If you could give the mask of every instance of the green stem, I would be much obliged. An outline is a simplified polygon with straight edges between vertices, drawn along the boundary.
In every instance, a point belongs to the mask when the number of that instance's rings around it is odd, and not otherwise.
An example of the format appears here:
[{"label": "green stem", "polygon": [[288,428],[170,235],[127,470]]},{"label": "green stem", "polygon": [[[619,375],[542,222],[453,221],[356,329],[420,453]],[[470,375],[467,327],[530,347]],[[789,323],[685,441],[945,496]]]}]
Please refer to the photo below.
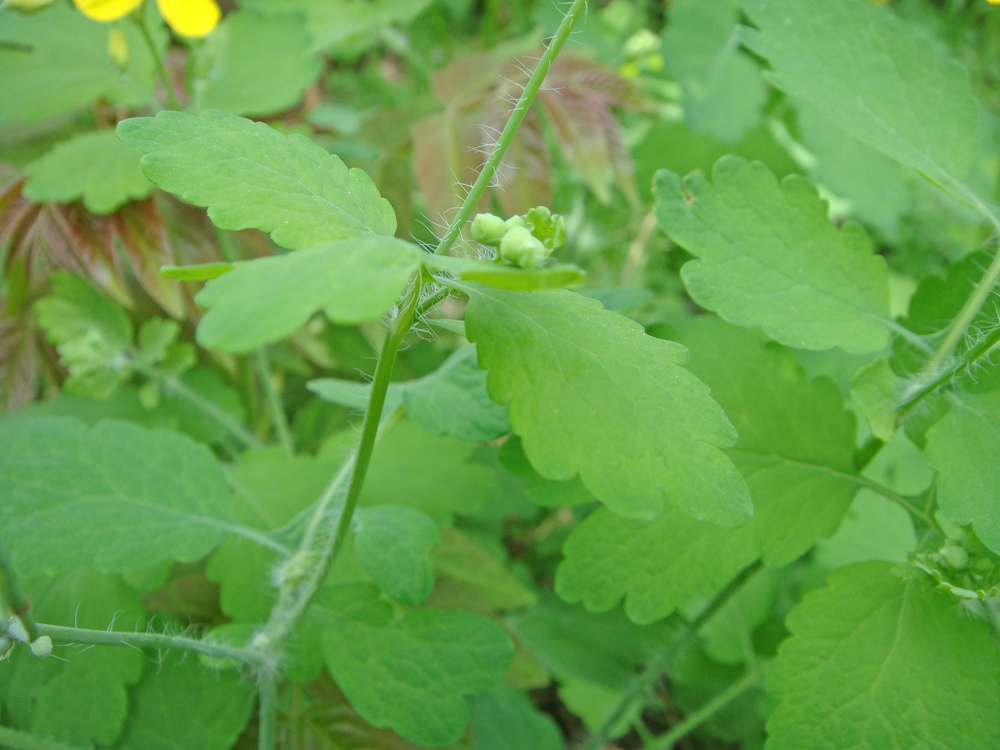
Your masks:
[{"label": "green stem", "polygon": [[763,563],[759,560],[746,568],[729,583],[696,618],[689,623],[684,633],[678,638],[661,654],[653,658],[645,668],[626,689],[619,704],[597,732],[593,734],[580,750],[596,750],[608,742],[614,729],[637,701],[647,694],[660,678],[677,655],[692,644],[697,637],[699,630],[723,607],[731,600],[747,580],[763,567]]},{"label": "green stem", "polygon": [[647,750],[672,750],[674,745],[721,710],[733,700],[749,689],[755,686],[763,676],[765,669],[765,665],[761,664],[748,670],[746,674],[675,726],[665,734],[659,737],[653,742],[646,745]]},{"label": "green stem", "polygon": [[211,401],[201,396],[173,374],[166,373],[154,367],[147,366],[132,358],[130,363],[133,368],[150,379],[160,383],[162,387],[175,393],[209,416],[220,424],[246,447],[263,448],[263,443],[254,435]]},{"label": "green stem", "polygon": [[929,528],[933,529],[939,533],[942,533],[935,520],[926,512],[912,503],[910,499],[881,484],[859,475],[853,478],[859,485],[876,493],[900,506],[915,518],[920,520]]},{"label": "green stem", "polygon": [[9,750],[84,750],[47,738],[41,737],[0,725],[0,747]]},{"label": "green stem", "polygon": [[153,633],[138,633],[92,630],[43,624],[38,624],[38,632],[44,636],[49,636],[53,643],[114,646],[125,646],[135,648],[166,649],[177,649],[240,662],[250,666],[258,667],[264,665],[261,656],[247,649],[234,648],[187,637]]},{"label": "green stem", "polygon": [[[30,612],[30,600],[21,590],[18,577],[11,564],[4,547],[0,543],[0,599],[20,621],[31,642],[35,641],[40,635],[38,628]],[[0,620],[0,628],[5,624]]]},{"label": "green stem", "polygon": [[294,455],[294,445],[281,396],[273,384],[272,372],[266,347],[258,347],[256,352],[259,377],[268,402],[274,427],[281,443],[289,455]]},{"label": "green stem", "polygon": [[162,57],[157,48],[140,9],[133,17],[147,46],[165,91],[169,108],[173,110],[180,110],[180,106],[175,96],[171,82]]},{"label": "green stem", "polygon": [[435,251],[435,254],[448,254],[465,224],[471,216],[481,197],[489,185],[520,125],[527,113],[556,57],[569,36],[576,22],[586,9],[586,0],[574,0],[524,88],[521,95],[486,162],[462,205]]},{"label": "green stem", "polygon": [[270,670],[264,669],[258,677],[259,723],[258,750],[276,750],[277,746],[277,679],[275,673]]}]

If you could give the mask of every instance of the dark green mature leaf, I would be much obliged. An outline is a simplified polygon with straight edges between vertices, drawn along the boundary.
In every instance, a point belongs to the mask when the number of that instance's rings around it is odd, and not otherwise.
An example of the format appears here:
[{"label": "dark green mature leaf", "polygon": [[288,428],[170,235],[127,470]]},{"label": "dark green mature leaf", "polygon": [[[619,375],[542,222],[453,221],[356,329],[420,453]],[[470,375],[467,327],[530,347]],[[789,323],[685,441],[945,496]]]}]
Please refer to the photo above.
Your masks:
[{"label": "dark green mature leaf", "polygon": [[141,569],[165,560],[194,561],[208,553],[235,527],[228,508],[228,490],[221,469],[209,450],[184,436],[164,431],[149,431],[125,422],[105,421],[90,429],[74,419],[50,419],[0,423],[0,511],[4,519],[4,541],[15,567],[25,575],[63,572],[88,563],[110,572]]},{"label": "dark green mature leaf", "polygon": [[23,191],[24,196],[38,202],[52,201],[66,203],[81,199],[88,211],[97,214],[109,214],[131,200],[146,198],[154,187],[143,175],[139,166],[141,153],[118,140],[113,131],[107,130],[77,136],[58,145],[51,151],[27,165],[25,171],[29,177]]},{"label": "dark green mature leaf", "polygon": [[146,154],[141,161],[144,174],[156,185],[196,205],[208,207],[209,218],[222,229],[256,228],[270,233],[276,243],[294,250],[324,242],[375,235],[392,236],[396,226],[391,206],[379,194],[368,175],[358,169],[348,170],[340,159],[301,135],[282,135],[265,124],[210,110],[198,116],[174,111],[163,111],[153,118],[134,118],[118,124],[118,137]]},{"label": "dark green mature leaf", "polygon": [[470,699],[471,725],[474,741],[472,750],[562,750],[565,746],[559,726],[551,717],[539,711],[525,694],[506,685],[502,685],[492,691]]},{"label": "dark green mature leaf", "polygon": [[1000,390],[981,394],[961,393],[953,397],[951,411],[927,433],[927,460],[938,472],[937,496],[939,507],[953,521],[962,525],[972,524],[978,537],[992,550],[1000,555],[1000,505],[997,501],[997,488],[1000,484]]},{"label": "dark green mature leaf", "polygon": [[379,588],[396,601],[415,606],[424,602],[433,590],[435,569],[429,555],[441,538],[433,519],[415,508],[398,505],[382,505],[357,509],[352,520],[356,556],[358,561]]},{"label": "dark green mature leaf", "polygon": [[197,338],[202,347],[233,352],[245,352],[286,337],[308,321],[311,316],[322,309],[335,323],[351,324],[377,319],[385,313],[403,291],[425,254],[414,245],[388,237],[369,236],[319,245],[297,252],[240,263],[235,269],[209,282],[195,300],[209,309],[198,327]]},{"label": "dark green mature leaf", "polygon": [[586,272],[572,264],[559,264],[531,270],[527,270],[486,260],[448,256],[436,256],[428,259],[427,264],[452,274],[459,278],[501,289],[527,291],[541,289],[554,289],[579,285],[586,280]]},{"label": "dark green mature leaf", "polygon": [[976,155],[977,105],[973,97],[968,74],[960,65],[945,58],[940,46],[887,9],[862,0],[741,0],[742,7],[760,31],[746,29],[742,38],[754,52],[769,60],[773,69],[768,77],[776,86],[819,107],[832,120],[859,139],[938,180],[964,178]]},{"label": "dark green mature leaf", "polygon": [[687,360],[687,350],[678,344],[648,337],[637,323],[602,308],[598,301],[563,291],[520,293],[469,287],[470,302],[465,315],[469,338],[478,344],[480,366],[487,370],[490,395],[499,403],[507,404],[511,423],[536,471],[548,479],[566,480],[578,474],[588,489],[614,512],[631,517],[654,517],[662,511],[664,497],[687,514],[731,527],[747,521],[752,511],[745,483],[720,449],[734,445],[736,434],[704,384],[680,366]]},{"label": "dark green mature leaf", "polygon": [[[25,648],[18,648],[0,672],[0,701],[12,726],[46,737],[80,746],[112,746],[121,734],[129,706],[128,687],[138,681],[142,673],[144,657],[138,650],[119,648],[83,648],[56,646],[53,657],[42,662]],[[116,577],[103,575],[83,567],[54,580],[29,580],[27,590],[32,599],[32,612],[36,618],[48,624],[103,630],[116,623],[118,628],[142,628],[144,617],[138,598]]]},{"label": "dark green mature leaf", "polygon": [[923,580],[905,580],[895,577],[890,563],[860,563],[831,574],[827,587],[808,593],[785,621],[793,636],[783,643],[768,673],[768,690],[780,701],[768,721],[768,750],[798,750],[823,747],[832,750],[961,750],[1000,747],[1000,725],[993,719],[1000,700],[1000,655],[985,623],[960,616],[950,595],[933,589]]},{"label": "dark green mature leaf", "polygon": [[657,173],[654,186],[657,220],[669,237],[699,258],[684,265],[681,274],[692,297],[702,306],[717,312],[725,319],[740,326],[760,326],[772,338],[793,348],[824,349],[838,346],[853,354],[882,349],[888,341],[889,303],[888,275],[884,259],[876,255],[862,227],[850,221],[839,229],[827,219],[827,207],[810,182],[793,174],[779,182],[765,165],[729,155],[716,162],[711,182],[697,172],[683,180],[665,169]]},{"label": "dark green mature leaf", "polygon": [[202,72],[195,85],[193,106],[196,110],[215,109],[234,114],[261,116],[277,113],[295,106],[299,101],[305,88],[316,79],[322,69],[322,62],[318,55],[309,52],[309,38],[304,17],[296,14],[262,15],[251,11],[241,10],[227,14],[215,32],[195,50],[195,64]]},{"label": "dark green mature leaf", "polygon": [[651,521],[621,518],[604,509],[598,510],[573,531],[563,548],[564,559],[557,571],[555,587],[560,598],[570,603],[582,602],[587,609],[600,612],[610,610],[624,597],[626,613],[630,620],[641,625],[653,623],[668,616],[696,595],[711,598],[742,570],[761,555],[750,524],[734,531],[688,517],[668,507],[660,516]]},{"label": "dark green mature leaf", "polygon": [[395,618],[390,604],[378,599],[377,590],[368,586],[345,586],[321,590],[310,612],[324,626],[321,637],[324,659],[337,682],[356,710],[369,722],[378,727],[390,727],[407,739],[429,746],[443,746],[459,738],[468,719],[468,707],[463,696],[481,693],[494,687],[513,658],[513,646],[503,629],[491,620],[464,612],[427,610],[415,610]]},{"label": "dark green mature leaf", "polygon": [[172,654],[159,661],[149,663],[142,681],[133,692],[130,714],[121,741],[114,747],[119,750],[230,750],[249,720],[254,706],[254,691],[250,683],[231,671],[219,672],[205,668],[199,660],[183,655]]},{"label": "dark green mature leaf", "polygon": [[734,31],[739,15],[738,0],[717,0],[708,4],[697,0],[680,0],[671,4],[669,23],[664,39],[664,57],[668,69],[682,86],[685,119],[696,132],[709,132],[724,143],[735,143],[759,122],[767,92],[758,67],[734,42]]}]

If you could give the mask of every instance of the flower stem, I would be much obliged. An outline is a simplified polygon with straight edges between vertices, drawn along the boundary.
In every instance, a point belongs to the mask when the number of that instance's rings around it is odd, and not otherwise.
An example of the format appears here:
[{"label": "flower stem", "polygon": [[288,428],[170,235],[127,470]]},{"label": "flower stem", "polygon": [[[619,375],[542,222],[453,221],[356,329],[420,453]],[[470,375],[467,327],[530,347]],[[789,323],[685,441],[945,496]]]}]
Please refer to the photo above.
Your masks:
[{"label": "flower stem", "polygon": [[265,668],[260,674],[258,679],[259,727],[258,746],[259,750],[275,750],[277,746],[277,679],[275,673]]},{"label": "flower stem", "polygon": [[173,110],[180,110],[181,108],[175,94],[162,56],[156,46],[141,10],[132,16],[146,44],[164,88],[169,108]]}]

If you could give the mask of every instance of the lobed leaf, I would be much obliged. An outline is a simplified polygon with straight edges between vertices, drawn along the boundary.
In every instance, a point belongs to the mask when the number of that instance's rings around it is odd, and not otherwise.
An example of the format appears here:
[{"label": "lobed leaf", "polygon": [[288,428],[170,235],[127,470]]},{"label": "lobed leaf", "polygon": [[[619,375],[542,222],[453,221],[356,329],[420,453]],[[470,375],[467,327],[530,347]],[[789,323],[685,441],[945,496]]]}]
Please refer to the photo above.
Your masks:
[{"label": "lobed leaf", "polygon": [[883,348],[888,341],[889,305],[888,273],[884,259],[876,255],[861,225],[849,222],[839,229],[827,219],[827,206],[808,181],[793,174],[780,182],[764,164],[726,155],[714,165],[711,181],[695,172],[682,182],[678,175],[663,169],[655,175],[656,217],[669,237],[698,258],[684,265],[681,275],[693,300],[732,323],[743,326],[759,326],[771,337],[782,344],[805,349],[825,349],[838,346],[851,353],[864,353]]},{"label": "lobed leaf", "polygon": [[687,350],[678,344],[648,337],[637,323],[603,309],[598,301],[564,291],[512,292],[470,286],[466,322],[469,339],[477,343],[480,363],[488,373],[488,387],[493,400],[507,405],[512,428],[521,437],[524,450],[537,472],[549,479],[568,480],[578,473],[588,489],[614,512],[630,517],[651,518],[662,512],[664,497],[687,514],[729,527],[748,521],[752,511],[745,483],[721,449],[733,445],[737,435],[703,383],[680,366],[687,360]]},{"label": "lobed leaf", "polygon": [[1000,702],[1000,656],[985,623],[960,616],[950,595],[933,589],[923,580],[904,580],[893,575],[891,563],[874,562],[857,564],[830,574],[827,587],[807,593],[785,622],[792,636],[782,644],[767,676],[768,691],[779,701],[769,720],[767,750],[797,750],[823,747],[832,750],[963,750],[1000,746],[1000,725],[992,719]]},{"label": "lobed leaf", "polygon": [[335,680],[358,712],[375,727],[389,727],[413,742],[436,747],[449,744],[459,738],[468,720],[469,710],[463,696],[479,694],[495,686],[513,658],[513,646],[502,628],[490,620],[465,612],[420,609],[394,618],[391,605],[377,599],[377,590],[368,586],[343,586],[321,590],[310,612],[323,627],[321,639],[324,658]]},{"label": "lobed leaf", "polygon": [[195,205],[207,207],[210,218],[219,228],[231,230],[254,228],[270,233],[275,243],[295,250],[325,242],[378,235],[391,236],[397,228],[391,206],[379,194],[369,176],[359,169],[348,170],[341,160],[302,135],[283,135],[265,124],[210,110],[199,116],[173,111],[162,111],[155,117],[134,118],[118,123],[118,137],[145,154],[140,165],[149,181]]},{"label": "lobed leaf", "polygon": [[262,258],[237,264],[236,268],[208,282],[195,300],[208,309],[198,328],[197,338],[202,347],[233,352],[245,352],[289,336],[321,309],[335,323],[352,324],[376,319],[384,314],[404,290],[425,254],[416,246],[388,237],[362,237],[314,246],[289,254]]},{"label": "lobed leaf", "polygon": [[437,526],[426,514],[414,508],[398,505],[383,505],[357,509],[352,519],[355,553],[358,561],[379,588],[394,600],[413,606],[423,603],[433,590],[435,570],[430,554],[441,538]]},{"label": "lobed leaf", "polygon": [[25,575],[63,572],[86,564],[111,573],[139,569],[167,560],[189,562],[199,559],[216,547],[235,525],[228,509],[228,489],[220,467],[208,449],[179,434],[163,431],[148,431],[129,423],[106,421],[91,428],[73,419],[42,419],[0,422],[0,442],[6,447],[0,454],[0,513],[3,517],[4,540],[15,568]]}]

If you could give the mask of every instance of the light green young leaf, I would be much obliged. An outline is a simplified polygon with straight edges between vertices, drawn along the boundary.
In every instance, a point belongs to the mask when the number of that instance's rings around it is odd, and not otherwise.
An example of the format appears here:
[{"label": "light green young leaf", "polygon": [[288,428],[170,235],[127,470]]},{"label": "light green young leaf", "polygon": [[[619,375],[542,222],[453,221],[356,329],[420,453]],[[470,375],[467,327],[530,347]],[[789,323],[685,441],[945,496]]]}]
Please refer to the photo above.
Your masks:
[{"label": "light green young leaf", "polygon": [[85,335],[89,330],[95,330],[113,346],[122,349],[131,345],[133,333],[131,322],[123,309],[106,299],[91,285],[78,276],[65,271],[56,271],[51,276],[52,292],[38,300],[33,307],[37,320],[51,343],[58,346]]},{"label": "light green young leaf", "polygon": [[435,570],[430,554],[440,540],[438,529],[433,520],[416,508],[397,505],[383,505],[357,509],[352,520],[356,559],[381,590],[396,601],[416,607],[426,600],[434,586]]},{"label": "light green young leaf", "polygon": [[664,498],[687,514],[731,527],[749,520],[752,510],[745,483],[721,449],[733,445],[737,436],[719,406],[710,398],[707,387],[681,366],[688,359],[685,347],[647,336],[639,324],[602,308],[598,301],[564,291],[510,292],[486,288],[467,288],[471,299],[465,315],[469,338],[478,344],[480,365],[488,371],[488,387],[493,400],[507,405],[513,431],[521,436],[524,450],[536,470],[547,479],[566,480],[578,474],[589,490],[615,513],[631,517],[653,518],[663,510]]},{"label": "light green young leaf", "polygon": [[427,259],[427,264],[435,269],[452,274],[459,278],[499,289],[528,291],[540,289],[555,289],[575,286],[583,283],[586,279],[586,272],[572,264],[557,264],[529,270],[485,260],[447,256],[434,256]]},{"label": "light green young leaf", "polygon": [[185,266],[177,266],[165,265],[160,268],[161,275],[167,278],[183,281],[205,281],[217,278],[237,267],[236,263],[215,262]]},{"label": "light green young leaf", "polygon": [[444,746],[459,738],[468,720],[469,711],[463,696],[481,693],[494,687],[513,658],[514,648],[504,630],[491,620],[461,611],[413,610],[397,618],[389,604],[379,600],[377,590],[368,586],[344,586],[321,590],[309,614],[323,625],[322,651],[329,670],[356,710],[370,723],[378,727],[390,727],[407,739],[427,746]]},{"label": "light green young leaf", "polygon": [[961,750],[1000,747],[1000,725],[994,719],[1000,700],[1000,655],[985,623],[959,615],[950,595],[932,589],[925,579],[903,580],[893,575],[891,563],[872,562],[854,565],[831,574],[826,587],[807,593],[785,622],[793,636],[782,644],[767,676],[768,689],[779,702],[768,722],[768,750],[798,750],[823,747],[832,750]]},{"label": "light green young leaf", "polygon": [[[121,733],[129,708],[128,688],[140,679],[145,657],[133,649],[98,648],[88,649],[57,646],[51,659],[39,660],[25,648],[16,649],[9,664],[0,669],[0,703],[13,727],[77,746],[112,746]],[[117,578],[81,568],[54,580],[37,579],[26,581],[34,616],[47,624],[103,630],[115,623],[117,628],[143,628],[144,615],[138,597]]]},{"label": "light green young leaf", "polygon": [[957,62],[946,59],[939,45],[885,7],[862,0],[741,0],[742,7],[759,30],[744,29],[743,40],[754,52],[770,61],[773,70],[768,77],[776,86],[819,107],[830,119],[858,138],[937,181],[963,180],[976,156],[977,105],[973,97],[968,74]]},{"label": "light green young leaf", "polygon": [[1000,484],[1000,390],[981,394],[959,393],[953,398],[951,411],[928,432],[926,454],[928,461],[938,472],[937,498],[940,509],[953,521],[961,525],[972,524],[977,535],[991,550],[1000,554],[1000,505],[997,501],[997,488]]},{"label": "light green young leaf", "polygon": [[724,143],[736,143],[759,122],[767,91],[757,65],[741,51],[734,32],[739,16],[738,0],[717,0],[708,4],[697,0],[681,0],[671,4],[669,23],[664,39],[664,57],[668,69],[681,85],[685,119],[695,132],[708,132]]},{"label": "light green young leaf", "polygon": [[657,173],[654,186],[657,220],[672,239],[698,258],[684,265],[681,273],[690,295],[702,306],[715,311],[728,321],[743,326],[760,326],[772,339],[796,348],[825,349],[838,346],[852,353],[864,353],[883,348],[888,341],[889,307],[888,275],[884,258],[875,254],[863,228],[851,221],[838,228],[827,219],[827,207],[810,182],[793,174],[780,182],[764,164],[729,155],[717,161],[710,181],[696,172],[683,180],[665,169]]},{"label": "light green young leaf", "polygon": [[766,565],[777,567],[786,565],[808,551],[819,537],[828,537],[836,531],[859,488],[854,461],[856,425],[853,414],[844,407],[843,395],[833,382],[823,377],[809,381],[790,353],[768,344],[760,337],[703,315],[690,325],[682,339],[694,354],[688,368],[708,385],[740,434],[739,443],[729,453],[749,485],[755,511],[752,526]]},{"label": "light green young leaf", "polygon": [[560,598],[570,603],[582,603],[589,611],[608,611],[625,598],[625,612],[630,620],[642,626],[665,618],[696,595],[710,598],[723,589],[740,571],[759,557],[760,550],[750,525],[733,530],[690,518],[671,507],[652,521],[621,518],[601,508],[575,528],[563,546],[564,559],[557,569],[555,588]]},{"label": "light green young leaf", "polygon": [[232,671],[220,672],[208,669],[197,659],[182,655],[170,654],[162,659],[149,662],[142,680],[132,693],[132,704],[124,734],[114,750],[230,750],[250,719],[255,702],[252,684]]},{"label": "light green young leaf", "polygon": [[226,15],[215,32],[196,48],[193,63],[201,74],[195,79],[193,108],[197,111],[215,109],[238,115],[265,116],[292,108],[299,102],[306,87],[316,79],[323,67],[319,56],[309,52],[309,39],[304,18],[297,14],[280,14],[265,16],[246,10],[240,10]]},{"label": "light green young leaf", "polygon": [[148,431],[129,423],[105,421],[91,428],[73,419],[52,419],[0,422],[0,498],[4,519],[4,540],[16,569],[24,575],[40,573],[56,574],[87,564],[111,572],[141,569],[167,559],[190,562],[200,558],[216,547],[234,526],[228,507],[228,489],[219,465],[207,448],[182,435],[164,431]]},{"label": "light green young leaf", "polygon": [[81,199],[88,211],[97,214],[110,214],[129,201],[144,198],[152,192],[153,186],[143,175],[139,165],[141,154],[118,139],[113,131],[103,130],[76,136],[61,143],[43,156],[27,165],[25,171],[29,178],[22,191],[26,198],[39,202],[49,201],[67,203]]},{"label": "light green young leaf", "polygon": [[403,291],[425,254],[414,245],[388,237],[369,236],[319,245],[295,252],[241,263],[233,270],[209,282],[195,300],[209,309],[198,327],[197,338],[202,347],[240,353],[250,351],[262,345],[283,339],[307,322],[312,315],[321,310],[335,323],[352,324],[376,319],[385,313]]},{"label": "light green young leaf", "polygon": [[369,176],[359,169],[348,170],[340,159],[301,135],[283,135],[266,125],[212,110],[197,116],[174,111],[163,111],[153,118],[135,118],[121,122],[116,130],[120,139],[146,154],[141,161],[144,174],[156,185],[196,205],[208,207],[209,216],[219,228],[231,230],[254,228],[271,233],[273,241],[287,248],[298,249],[335,240],[393,234],[396,225],[392,207],[379,194]]},{"label": "light green young leaf", "polygon": [[897,405],[904,381],[893,373],[886,359],[879,359],[858,371],[852,384],[851,395],[869,426],[874,436],[885,442],[890,441],[896,429]]}]

